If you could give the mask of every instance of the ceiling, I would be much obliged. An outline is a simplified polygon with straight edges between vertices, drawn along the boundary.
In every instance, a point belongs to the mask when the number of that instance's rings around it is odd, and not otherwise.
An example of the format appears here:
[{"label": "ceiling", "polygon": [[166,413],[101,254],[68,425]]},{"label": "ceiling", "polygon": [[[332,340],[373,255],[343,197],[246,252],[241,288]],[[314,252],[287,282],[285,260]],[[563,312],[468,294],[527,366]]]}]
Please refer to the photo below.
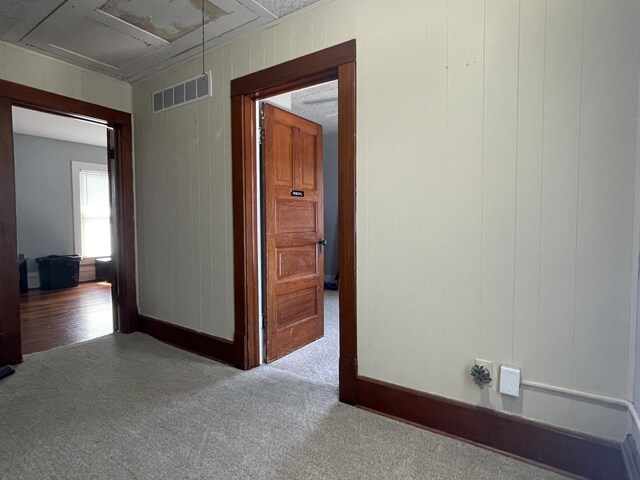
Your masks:
[{"label": "ceiling", "polygon": [[91,122],[55,115],[18,107],[12,107],[13,125],[13,129],[14,133],[30,135],[72,142],[105,147],[107,146],[107,127]]},{"label": "ceiling", "polygon": [[338,133],[338,96],[337,81],[334,81],[295,91],[291,93],[291,111],[300,116],[322,125],[324,134]]},{"label": "ceiling", "polygon": [[[202,39],[202,0],[1,0],[0,5],[0,39],[121,79],[131,82],[198,53]],[[205,17],[204,22],[205,47],[210,48],[242,33],[250,31],[317,1],[313,0],[204,0]]]}]

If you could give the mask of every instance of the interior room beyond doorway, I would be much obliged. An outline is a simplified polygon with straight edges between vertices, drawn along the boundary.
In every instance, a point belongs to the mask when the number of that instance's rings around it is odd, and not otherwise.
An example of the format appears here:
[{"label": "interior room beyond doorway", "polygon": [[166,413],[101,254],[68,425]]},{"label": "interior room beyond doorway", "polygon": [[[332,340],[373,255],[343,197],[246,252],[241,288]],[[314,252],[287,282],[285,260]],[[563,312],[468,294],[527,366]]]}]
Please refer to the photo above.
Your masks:
[{"label": "interior room beyond doorway", "polygon": [[90,339],[111,333],[114,329],[111,287],[111,235],[110,186],[107,162],[107,126],[13,106],[13,133],[15,174],[18,265],[20,280],[20,313],[23,353],[27,354]]},{"label": "interior room beyond doorway", "polygon": [[[268,103],[291,113],[322,126],[322,163],[321,172],[323,192],[322,240],[326,240],[326,244],[319,247],[319,254],[323,259],[323,304],[324,328],[322,337],[272,362],[268,366],[295,374],[315,383],[338,386],[339,340],[339,294],[338,193],[338,97],[337,80],[286,93],[266,99],[260,103]],[[261,303],[264,313],[268,312],[268,289],[264,283],[268,280],[262,274]],[[264,162],[261,162],[260,169],[262,179],[260,201],[265,203],[265,185]],[[262,268],[266,268],[266,235],[262,233],[263,247],[260,251]],[[266,217],[263,209],[261,232],[265,232]],[[262,327],[262,346],[268,332]]]}]

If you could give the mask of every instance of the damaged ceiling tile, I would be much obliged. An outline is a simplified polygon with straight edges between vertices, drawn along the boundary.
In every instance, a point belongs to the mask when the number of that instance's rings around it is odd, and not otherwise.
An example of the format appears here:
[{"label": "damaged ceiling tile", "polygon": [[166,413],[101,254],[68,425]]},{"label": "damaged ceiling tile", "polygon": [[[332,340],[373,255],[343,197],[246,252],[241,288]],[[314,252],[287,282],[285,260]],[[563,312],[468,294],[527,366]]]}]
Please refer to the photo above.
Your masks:
[{"label": "damaged ceiling tile", "polygon": [[[165,2],[150,2],[143,0],[109,0],[98,9],[104,12],[160,38],[167,41],[172,42],[200,28],[202,24],[201,0],[169,0]],[[204,2],[205,16],[205,25],[215,21],[228,13],[207,0]]]},{"label": "damaged ceiling tile", "polygon": [[319,0],[255,0],[255,1],[277,17],[280,18],[284,16],[314,3]]}]

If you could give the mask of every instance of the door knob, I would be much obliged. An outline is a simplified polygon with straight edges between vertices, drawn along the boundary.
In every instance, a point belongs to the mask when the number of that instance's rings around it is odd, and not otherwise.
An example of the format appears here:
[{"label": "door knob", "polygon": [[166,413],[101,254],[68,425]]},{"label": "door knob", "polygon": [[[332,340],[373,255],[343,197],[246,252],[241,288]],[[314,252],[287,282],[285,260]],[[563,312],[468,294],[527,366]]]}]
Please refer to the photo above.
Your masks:
[{"label": "door knob", "polygon": [[317,243],[322,246],[326,246],[328,242],[326,241],[328,240],[322,239],[317,242]]}]

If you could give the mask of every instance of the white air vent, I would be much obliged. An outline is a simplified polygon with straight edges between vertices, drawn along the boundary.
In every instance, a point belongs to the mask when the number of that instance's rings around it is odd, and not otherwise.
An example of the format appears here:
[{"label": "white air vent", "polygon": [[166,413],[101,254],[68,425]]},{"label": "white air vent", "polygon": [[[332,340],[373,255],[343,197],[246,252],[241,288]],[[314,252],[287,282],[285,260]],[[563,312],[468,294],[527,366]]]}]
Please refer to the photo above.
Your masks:
[{"label": "white air vent", "polygon": [[201,74],[191,79],[155,92],[152,95],[153,113],[161,112],[175,107],[193,102],[212,95],[211,70],[203,75]]}]

